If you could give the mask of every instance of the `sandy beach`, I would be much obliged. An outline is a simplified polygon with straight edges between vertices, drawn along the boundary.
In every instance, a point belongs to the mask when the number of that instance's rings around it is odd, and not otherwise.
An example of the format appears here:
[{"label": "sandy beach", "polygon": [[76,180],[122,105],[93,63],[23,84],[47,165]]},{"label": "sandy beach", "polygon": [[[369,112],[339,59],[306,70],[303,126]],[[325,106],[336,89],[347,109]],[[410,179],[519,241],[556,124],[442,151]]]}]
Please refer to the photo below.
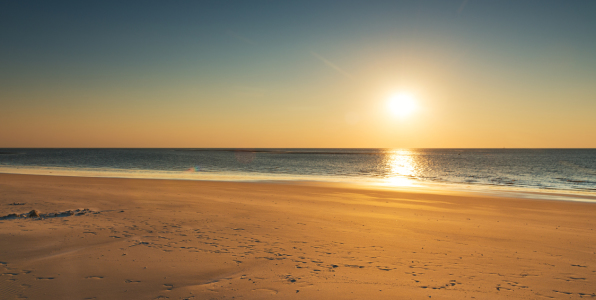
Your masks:
[{"label": "sandy beach", "polygon": [[[183,181],[175,180],[119,179],[0,174],[0,299],[390,299],[568,299],[596,297],[596,204],[589,203],[493,197],[469,194],[391,191],[353,186]],[[36,209],[43,218],[17,217]]]}]

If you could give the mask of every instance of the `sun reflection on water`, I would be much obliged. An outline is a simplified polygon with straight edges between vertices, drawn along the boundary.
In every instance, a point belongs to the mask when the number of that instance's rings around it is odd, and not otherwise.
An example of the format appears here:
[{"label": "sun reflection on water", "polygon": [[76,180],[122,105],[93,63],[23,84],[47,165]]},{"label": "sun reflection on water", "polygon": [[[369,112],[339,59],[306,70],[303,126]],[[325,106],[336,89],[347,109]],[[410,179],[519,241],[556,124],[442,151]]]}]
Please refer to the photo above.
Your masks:
[{"label": "sun reflection on water", "polygon": [[388,173],[386,180],[388,185],[395,186],[414,186],[414,178],[416,174],[416,163],[414,159],[414,152],[406,149],[398,149],[387,153],[386,160],[386,168]]}]

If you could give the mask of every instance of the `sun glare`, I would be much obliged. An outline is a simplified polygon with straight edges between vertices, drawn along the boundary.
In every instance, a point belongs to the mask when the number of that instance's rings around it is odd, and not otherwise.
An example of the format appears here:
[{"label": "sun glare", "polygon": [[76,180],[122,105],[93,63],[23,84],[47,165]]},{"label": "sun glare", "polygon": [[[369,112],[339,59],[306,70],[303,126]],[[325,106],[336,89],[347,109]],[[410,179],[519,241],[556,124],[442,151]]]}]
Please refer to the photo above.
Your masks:
[{"label": "sun glare", "polygon": [[400,94],[394,95],[389,99],[388,104],[389,110],[395,115],[402,117],[408,116],[416,110],[416,102],[413,96],[409,94]]},{"label": "sun glare", "polygon": [[387,156],[387,161],[386,161],[389,173],[389,177],[387,179],[387,183],[392,186],[414,186],[412,179],[416,172],[416,163],[413,158],[413,153],[409,150],[402,149],[394,151]]}]

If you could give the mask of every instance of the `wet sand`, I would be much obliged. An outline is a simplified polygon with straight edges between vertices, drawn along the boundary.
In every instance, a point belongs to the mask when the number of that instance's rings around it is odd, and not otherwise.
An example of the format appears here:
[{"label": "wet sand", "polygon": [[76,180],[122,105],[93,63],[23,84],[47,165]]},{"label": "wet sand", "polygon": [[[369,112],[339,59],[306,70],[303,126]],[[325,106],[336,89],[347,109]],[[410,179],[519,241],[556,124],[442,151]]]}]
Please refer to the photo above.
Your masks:
[{"label": "wet sand", "polygon": [[[353,186],[180,181],[166,180],[94,178],[0,174],[0,271],[0,299],[397,299],[556,299],[596,298],[596,204],[589,203],[508,198],[459,193],[413,192],[378,190]],[[30,210],[37,210],[44,218],[24,218]]]}]

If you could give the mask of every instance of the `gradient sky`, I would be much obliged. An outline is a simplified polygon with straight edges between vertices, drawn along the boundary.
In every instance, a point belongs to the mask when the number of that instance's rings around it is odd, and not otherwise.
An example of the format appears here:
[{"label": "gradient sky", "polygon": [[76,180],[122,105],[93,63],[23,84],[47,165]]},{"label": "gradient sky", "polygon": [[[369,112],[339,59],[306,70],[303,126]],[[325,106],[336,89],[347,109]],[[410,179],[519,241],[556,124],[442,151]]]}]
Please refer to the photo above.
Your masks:
[{"label": "gradient sky", "polygon": [[[596,1],[545,1],[418,0],[414,1],[127,1],[93,1],[3,1],[0,5],[0,147],[354,147],[358,148],[497,147],[596,148]],[[404,119],[390,114],[386,105],[390,95],[402,92],[415,95],[419,108]]]}]

